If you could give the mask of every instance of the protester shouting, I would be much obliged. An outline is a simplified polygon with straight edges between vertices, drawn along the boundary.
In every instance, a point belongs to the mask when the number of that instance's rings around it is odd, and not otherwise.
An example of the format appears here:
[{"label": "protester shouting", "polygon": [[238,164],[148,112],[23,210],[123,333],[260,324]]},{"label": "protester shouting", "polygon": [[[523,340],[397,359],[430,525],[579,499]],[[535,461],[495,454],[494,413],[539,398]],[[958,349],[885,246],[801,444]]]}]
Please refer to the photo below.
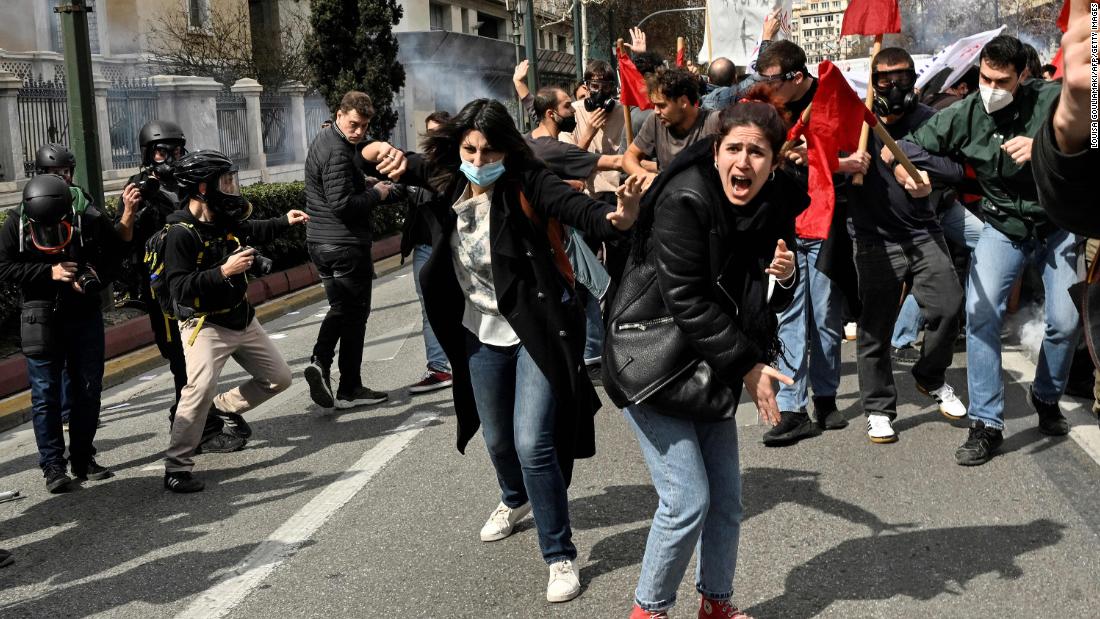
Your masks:
[{"label": "protester shouting", "polygon": [[637,214],[641,183],[632,177],[621,188],[617,207],[598,202],[569,187],[537,161],[502,103],[481,98],[466,105],[457,116],[426,136],[423,155],[405,154],[384,143],[371,144],[362,151],[366,160],[379,164],[378,173],[399,176],[405,184],[434,187],[449,199],[432,205],[433,251],[420,276],[430,323],[452,363],[455,407],[458,419],[458,448],[462,452],[481,424],[503,496],[480,532],[483,542],[507,538],[518,521],[533,510],[540,548],[551,573],[545,595],[549,602],[566,602],[580,594],[566,495],[574,460],[594,455],[594,415],[601,404],[581,361],[585,339],[584,316],[570,280],[561,243],[552,241],[551,219],[580,229],[594,238],[613,238],[632,226]]},{"label": "protester shouting", "polygon": [[797,274],[793,251],[795,217],[810,203],[804,187],[778,167],[787,128],[772,103],[754,101],[740,103],[721,112],[718,133],[686,149],[647,192],[634,239],[633,259],[611,310],[605,360],[605,385],[635,431],[660,500],[649,533],[631,618],[666,618],[694,550],[697,554],[696,588],[702,596],[699,618],[747,617],[733,606],[733,582],[742,511],[737,429],[734,414],[744,385],[765,421],[772,426],[780,420],[773,380],[792,381],[771,366],[779,353],[776,312],[790,302]]}]

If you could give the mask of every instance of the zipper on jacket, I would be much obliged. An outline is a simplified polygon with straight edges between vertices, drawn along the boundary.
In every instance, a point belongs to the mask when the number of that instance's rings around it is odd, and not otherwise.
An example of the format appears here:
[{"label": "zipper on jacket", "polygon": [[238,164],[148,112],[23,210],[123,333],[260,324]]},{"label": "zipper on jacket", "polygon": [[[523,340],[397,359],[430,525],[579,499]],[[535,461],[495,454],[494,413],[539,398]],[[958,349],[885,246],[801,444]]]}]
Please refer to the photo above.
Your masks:
[{"label": "zipper on jacket", "polygon": [[638,322],[620,324],[617,328],[618,331],[631,330],[637,330],[644,331],[651,327],[672,322],[674,319],[670,316]]}]

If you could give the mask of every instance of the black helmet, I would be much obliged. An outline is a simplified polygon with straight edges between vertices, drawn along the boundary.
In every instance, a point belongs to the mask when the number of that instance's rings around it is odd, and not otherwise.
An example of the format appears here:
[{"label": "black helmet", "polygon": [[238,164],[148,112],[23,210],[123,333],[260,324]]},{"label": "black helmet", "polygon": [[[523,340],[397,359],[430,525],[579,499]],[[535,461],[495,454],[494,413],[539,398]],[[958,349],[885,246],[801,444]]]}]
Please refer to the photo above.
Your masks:
[{"label": "black helmet", "polygon": [[37,174],[43,174],[48,173],[49,169],[56,168],[63,168],[74,169],[76,166],[76,160],[74,155],[67,147],[62,144],[56,143],[49,143],[42,146],[36,151],[35,158],[35,165]]},{"label": "black helmet", "polygon": [[29,180],[23,191],[22,213],[30,227],[30,237],[35,247],[46,253],[59,253],[69,244],[73,235],[72,217],[73,213],[71,190],[67,182],[59,176],[51,174],[41,174]]},{"label": "black helmet", "polygon": [[186,143],[186,138],[181,128],[176,123],[169,121],[153,120],[146,123],[140,130],[138,140],[142,150],[142,163],[147,166],[153,164],[153,153],[158,146],[165,147],[170,151],[177,147],[183,147]]},{"label": "black helmet", "polygon": [[[236,221],[244,221],[251,213],[251,206],[240,194],[240,190],[237,165],[224,154],[213,150],[199,150],[185,155],[172,166],[172,174],[177,184],[179,197],[184,202],[192,198],[196,198],[207,203],[216,216]],[[199,187],[200,183],[207,183],[206,193],[200,193]]]}]

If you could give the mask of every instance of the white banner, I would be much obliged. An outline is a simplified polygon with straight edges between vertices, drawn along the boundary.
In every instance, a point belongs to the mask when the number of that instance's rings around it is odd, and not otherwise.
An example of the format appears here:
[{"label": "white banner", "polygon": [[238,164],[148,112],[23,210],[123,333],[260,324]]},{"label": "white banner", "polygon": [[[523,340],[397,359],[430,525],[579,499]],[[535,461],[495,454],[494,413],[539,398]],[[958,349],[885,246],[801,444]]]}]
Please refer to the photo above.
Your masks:
[{"label": "white banner", "polygon": [[930,64],[919,72],[916,87],[921,89],[946,67],[953,70],[941,87],[940,93],[949,87],[964,74],[979,56],[982,48],[992,39],[1000,34],[1006,27],[1002,26],[997,29],[972,35],[959,40],[932,57]]},{"label": "white banner", "polygon": [[[870,76],[870,61],[868,57],[832,61],[840,71],[856,93],[863,99],[866,95],[867,83]],[[913,56],[916,71],[920,74],[931,64],[933,56],[925,54],[918,54]],[[812,67],[810,72],[816,72],[816,67]]]},{"label": "white banner", "polygon": [[[739,66],[749,66],[757,55],[765,18],[777,9],[782,9],[780,16],[780,30],[775,39],[789,38],[793,0],[706,0],[708,26],[698,58],[699,63],[707,63],[713,58],[726,57]],[[713,34],[713,45],[708,46],[708,40]]]}]

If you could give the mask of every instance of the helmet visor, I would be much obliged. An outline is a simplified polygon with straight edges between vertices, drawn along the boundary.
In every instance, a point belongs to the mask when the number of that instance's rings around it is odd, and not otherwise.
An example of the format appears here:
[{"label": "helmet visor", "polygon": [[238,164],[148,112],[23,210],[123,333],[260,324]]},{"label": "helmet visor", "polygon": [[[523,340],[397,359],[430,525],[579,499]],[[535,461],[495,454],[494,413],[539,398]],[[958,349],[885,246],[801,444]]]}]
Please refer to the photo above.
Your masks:
[{"label": "helmet visor", "polygon": [[220,175],[218,182],[218,189],[220,193],[232,196],[240,196],[240,186],[238,173],[235,169]]},{"label": "helmet visor", "polygon": [[30,236],[33,244],[39,251],[52,254],[59,253],[67,247],[72,240],[73,232],[72,225],[66,221],[55,223],[39,223],[29,219]]}]

